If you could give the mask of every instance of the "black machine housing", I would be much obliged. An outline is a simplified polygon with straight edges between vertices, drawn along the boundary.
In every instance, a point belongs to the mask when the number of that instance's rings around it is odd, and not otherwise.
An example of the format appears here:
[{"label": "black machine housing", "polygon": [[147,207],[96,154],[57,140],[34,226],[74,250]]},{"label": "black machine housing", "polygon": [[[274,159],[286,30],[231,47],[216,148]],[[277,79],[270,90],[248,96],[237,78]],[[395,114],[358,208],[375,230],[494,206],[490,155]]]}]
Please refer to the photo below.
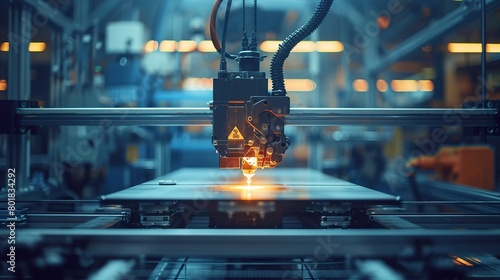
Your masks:
[{"label": "black machine housing", "polygon": [[257,51],[241,51],[237,59],[240,67],[238,72],[219,71],[218,77],[213,79],[213,102],[209,105],[213,112],[213,129],[212,142],[220,156],[219,167],[223,169],[242,169],[244,173],[248,171],[253,172],[258,168],[272,168],[281,163],[282,158],[290,143],[284,132],[285,123],[284,118],[290,111],[290,99],[285,96],[271,96],[268,91],[268,80],[265,73],[259,71],[259,64],[262,59]]}]

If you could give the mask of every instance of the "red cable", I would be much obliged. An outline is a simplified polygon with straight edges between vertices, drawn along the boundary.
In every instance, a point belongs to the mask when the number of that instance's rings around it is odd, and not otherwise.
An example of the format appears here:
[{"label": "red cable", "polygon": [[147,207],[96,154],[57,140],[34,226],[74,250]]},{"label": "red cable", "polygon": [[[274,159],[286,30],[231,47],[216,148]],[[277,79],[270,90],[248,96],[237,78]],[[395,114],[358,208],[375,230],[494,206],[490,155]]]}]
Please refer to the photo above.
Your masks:
[{"label": "red cable", "polygon": [[221,50],[221,43],[218,37],[217,32],[216,21],[217,13],[221,4],[222,4],[223,0],[216,0],[213,7],[210,18],[210,34],[211,40],[215,48],[219,53]]}]

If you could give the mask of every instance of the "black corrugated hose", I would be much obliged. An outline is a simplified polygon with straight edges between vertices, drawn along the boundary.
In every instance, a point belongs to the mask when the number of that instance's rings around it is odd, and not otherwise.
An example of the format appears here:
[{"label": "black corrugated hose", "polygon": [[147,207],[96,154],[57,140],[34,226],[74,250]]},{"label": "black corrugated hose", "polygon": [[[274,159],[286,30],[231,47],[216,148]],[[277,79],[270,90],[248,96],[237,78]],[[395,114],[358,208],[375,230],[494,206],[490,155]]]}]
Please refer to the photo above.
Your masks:
[{"label": "black corrugated hose", "polygon": [[271,67],[272,91],[272,95],[282,96],[286,95],[283,70],[285,60],[287,59],[291,51],[299,42],[303,40],[318,28],[328,13],[334,0],[321,0],[313,15],[311,17],[305,24],[287,37],[279,46],[278,50],[274,55],[271,62]]}]

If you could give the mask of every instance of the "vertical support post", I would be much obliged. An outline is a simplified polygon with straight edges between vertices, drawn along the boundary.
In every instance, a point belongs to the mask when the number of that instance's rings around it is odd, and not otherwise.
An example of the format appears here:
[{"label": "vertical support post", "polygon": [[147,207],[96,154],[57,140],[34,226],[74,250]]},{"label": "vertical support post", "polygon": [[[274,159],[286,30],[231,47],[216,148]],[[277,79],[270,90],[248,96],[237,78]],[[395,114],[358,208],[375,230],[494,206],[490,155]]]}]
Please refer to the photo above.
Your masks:
[{"label": "vertical support post", "polygon": [[[487,87],[486,58],[487,52],[486,54],[487,49],[486,40],[486,0],[482,0],[481,3],[481,43],[482,47],[481,58],[481,94],[482,108],[486,108],[486,91]],[[486,143],[486,134],[483,130],[480,135],[481,137],[481,142]]]},{"label": "vertical support post", "polygon": [[[364,64],[366,67],[366,69],[372,69],[371,65],[376,61],[379,61],[380,57],[379,52],[380,40],[379,35],[380,31],[375,35],[370,37],[368,42],[364,50]],[[377,99],[376,101],[377,93],[376,81],[378,73],[373,71],[367,70],[365,73],[367,81],[368,86],[367,97],[365,105],[366,107],[373,108],[377,107]],[[371,9],[373,8],[373,5],[365,5],[365,14],[369,14]],[[376,129],[375,127],[372,129]]]},{"label": "vertical support post", "polygon": [[481,40],[482,44],[481,63],[481,74],[482,92],[481,92],[483,104],[483,108],[485,108],[486,92],[487,84],[486,86],[487,81],[486,72],[486,58],[487,52],[486,54],[487,49],[486,40],[486,0],[482,0],[481,3]]},{"label": "vertical support post", "polygon": [[[61,99],[63,88],[63,84],[66,83],[64,75],[63,57],[63,47],[62,32],[57,30],[52,30],[51,37],[51,62],[50,85],[50,95],[48,104],[52,108],[59,108],[63,107],[61,104]],[[59,147],[60,143],[59,134],[59,129],[51,126],[48,130],[48,149],[47,151],[49,163],[49,178],[53,178],[57,180],[50,182],[54,184],[59,184],[62,180],[62,172],[57,165],[59,158]]]},{"label": "vertical support post", "polygon": [[155,141],[154,156],[155,154],[155,177],[159,177],[164,175],[170,172],[171,153],[169,142],[169,140],[165,139],[167,137],[163,137],[159,140]]},{"label": "vertical support post", "polygon": [[[323,160],[322,151],[322,145],[320,140],[321,134],[321,127],[310,127],[310,143],[308,163],[308,167],[317,170],[322,170],[322,164]],[[312,80],[319,84],[321,66],[320,53],[316,51],[309,53],[310,58],[309,61],[309,70]],[[311,105],[314,107],[321,107],[322,99],[322,93],[321,89],[316,88],[315,92],[311,96]],[[315,42],[319,40],[319,29],[311,34],[311,40]]]},{"label": "vertical support post", "polygon": [[[7,99],[12,100],[28,100],[30,96],[30,86],[31,82],[30,75],[30,59],[29,46],[31,39],[31,14],[29,10],[21,1],[13,1],[9,3],[8,20],[8,37],[9,43],[8,78],[9,86],[7,94]],[[26,129],[27,133],[20,135],[9,135],[7,138],[7,168],[15,168],[16,172],[16,191],[28,189],[30,173],[30,134]],[[24,130],[20,127],[20,131]]]}]

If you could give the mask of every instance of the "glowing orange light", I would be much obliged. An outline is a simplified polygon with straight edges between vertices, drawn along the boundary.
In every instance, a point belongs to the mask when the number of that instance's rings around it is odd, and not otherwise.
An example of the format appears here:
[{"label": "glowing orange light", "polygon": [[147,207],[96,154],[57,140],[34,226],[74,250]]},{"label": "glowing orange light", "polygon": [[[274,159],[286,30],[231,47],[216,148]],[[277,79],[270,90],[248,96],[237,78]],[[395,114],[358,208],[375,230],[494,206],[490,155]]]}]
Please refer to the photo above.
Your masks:
[{"label": "glowing orange light", "polygon": [[369,88],[368,83],[366,80],[362,79],[357,79],[353,81],[353,85],[352,85],[354,90],[358,92],[367,92]]},{"label": "glowing orange light", "polygon": [[326,52],[339,53],[343,51],[344,50],[344,46],[341,42],[337,41],[319,41],[317,42],[316,43],[316,50],[319,52]]},{"label": "glowing orange light", "polygon": [[164,40],[160,43],[159,50],[162,52],[175,52],[177,48],[177,43],[176,41],[168,40]]},{"label": "glowing orange light", "polygon": [[151,40],[147,42],[144,47],[144,52],[147,53],[149,53],[158,50],[159,45],[157,41],[153,40]]},{"label": "glowing orange light", "polygon": [[214,47],[212,42],[208,40],[204,40],[206,41],[201,41],[198,45],[198,51],[203,52],[216,52],[216,51],[215,47]]},{"label": "glowing orange light", "polygon": [[390,19],[388,17],[384,16],[381,16],[377,18],[377,22],[380,28],[383,29],[387,29],[389,27],[390,23]]},{"label": "glowing orange light", "polygon": [[[30,52],[42,52],[46,50],[46,43],[44,42],[32,42],[30,43],[28,48]],[[9,42],[3,42],[0,46],[0,51],[7,52],[9,51],[10,47],[10,46]]]},{"label": "glowing orange light", "polygon": [[29,45],[29,51],[32,52],[41,52],[45,51],[46,47],[46,43],[42,42],[31,42]]},{"label": "glowing orange light", "polygon": [[413,92],[418,91],[418,84],[416,80],[393,80],[391,83],[391,88],[396,92]]},{"label": "glowing orange light", "polygon": [[300,41],[292,50],[292,52],[312,52],[316,50],[316,46],[315,42],[309,41]]},{"label": "glowing orange light", "polygon": [[279,45],[281,42],[282,41],[271,40],[267,40],[269,41],[265,41],[260,44],[260,49],[264,52],[270,52],[268,53],[276,52],[278,49]]},{"label": "glowing orange light", "polygon": [[[314,91],[316,88],[316,84],[313,80],[309,79],[285,79],[285,83],[287,91],[294,92],[307,92]],[[272,82],[270,79],[268,83],[270,88],[271,86],[272,88]]]},{"label": "glowing orange light", "polygon": [[9,43],[7,42],[3,42],[0,46],[0,51],[7,52],[9,51]]},{"label": "glowing orange light", "polygon": [[427,91],[433,91],[434,89],[434,83],[430,80],[393,80],[391,83],[391,88],[396,92],[406,92]]},{"label": "glowing orange light", "polygon": [[433,91],[434,89],[434,83],[430,80],[420,80],[419,82],[418,80],[419,86],[420,91]]},{"label": "glowing orange light", "polygon": [[223,185],[219,186],[215,186],[214,189],[218,191],[282,191],[287,190],[287,188],[283,186],[277,185],[250,185],[252,186],[244,185]]},{"label": "glowing orange light", "polygon": [[[315,42],[311,41],[301,41],[293,48],[291,52],[312,52],[316,51],[321,52],[329,52],[336,53],[344,51],[344,46],[341,42],[337,41],[319,41]],[[263,52],[267,52],[271,53],[277,51],[282,41],[274,40],[268,40],[260,43],[260,48]]]},{"label": "glowing orange light", "polygon": [[[481,53],[482,51],[482,44],[480,43],[449,43],[448,46],[448,51],[452,53]],[[486,51],[489,53],[500,53],[500,44],[487,44],[486,47]]]},{"label": "glowing orange light", "polygon": [[386,92],[388,89],[388,85],[386,81],[381,79],[377,81],[376,85],[377,89],[381,92]]},{"label": "glowing orange light", "polygon": [[182,40],[178,42],[178,47],[177,51],[180,52],[192,52],[196,50],[197,46],[197,45],[196,41],[188,40]]},{"label": "glowing orange light", "polygon": [[500,44],[487,44],[487,52],[492,53],[500,53]]},{"label": "glowing orange light", "polygon": [[455,264],[462,265],[470,267],[470,266],[474,266],[473,264],[459,257],[454,257],[456,258],[454,260]]},{"label": "glowing orange light", "polygon": [[4,91],[7,90],[7,81],[5,80],[0,80],[0,91]]}]

